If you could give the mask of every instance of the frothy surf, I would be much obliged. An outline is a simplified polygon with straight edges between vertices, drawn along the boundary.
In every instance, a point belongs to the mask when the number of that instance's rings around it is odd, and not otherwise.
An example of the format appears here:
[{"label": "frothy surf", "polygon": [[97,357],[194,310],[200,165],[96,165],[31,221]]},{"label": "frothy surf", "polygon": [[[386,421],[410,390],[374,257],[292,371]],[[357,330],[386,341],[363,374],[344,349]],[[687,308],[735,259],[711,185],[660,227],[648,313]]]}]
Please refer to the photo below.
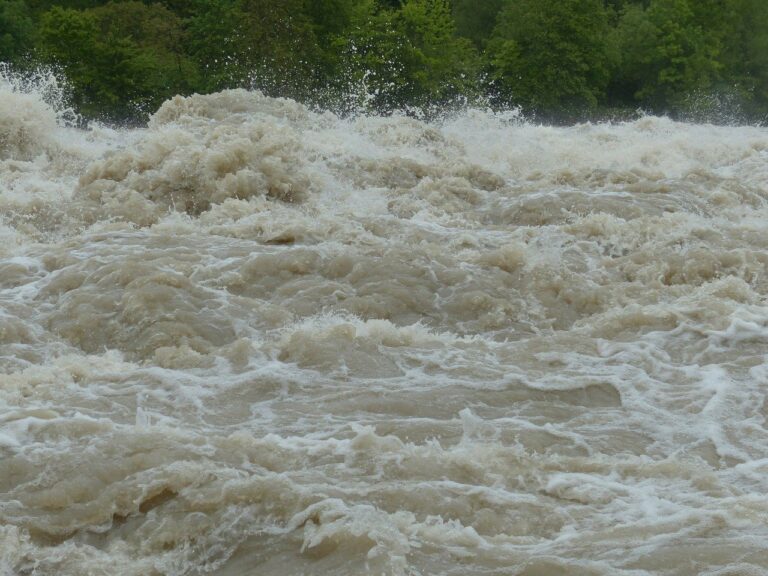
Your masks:
[{"label": "frothy surf", "polygon": [[345,118],[313,112],[295,102],[239,90],[167,101],[144,129],[73,128],[33,90],[21,91],[4,80],[0,93],[0,575],[385,574],[748,575],[768,571],[768,354],[768,129],[676,123],[664,118],[558,128],[534,125],[513,116],[473,110],[431,124],[401,116]]}]

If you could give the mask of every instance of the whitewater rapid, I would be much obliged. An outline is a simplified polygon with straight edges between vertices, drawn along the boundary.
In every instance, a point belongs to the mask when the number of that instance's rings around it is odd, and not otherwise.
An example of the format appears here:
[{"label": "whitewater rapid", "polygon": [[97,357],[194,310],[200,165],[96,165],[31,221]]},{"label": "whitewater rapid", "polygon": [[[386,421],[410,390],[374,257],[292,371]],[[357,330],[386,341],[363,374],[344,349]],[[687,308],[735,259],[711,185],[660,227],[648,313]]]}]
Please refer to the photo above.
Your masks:
[{"label": "whitewater rapid", "polygon": [[143,129],[72,128],[40,96],[0,85],[0,575],[526,575],[755,575],[768,573],[768,128],[684,124],[653,116],[626,123],[549,127],[528,123],[515,115],[471,110],[433,123],[402,116],[341,118],[246,90],[171,99]]}]

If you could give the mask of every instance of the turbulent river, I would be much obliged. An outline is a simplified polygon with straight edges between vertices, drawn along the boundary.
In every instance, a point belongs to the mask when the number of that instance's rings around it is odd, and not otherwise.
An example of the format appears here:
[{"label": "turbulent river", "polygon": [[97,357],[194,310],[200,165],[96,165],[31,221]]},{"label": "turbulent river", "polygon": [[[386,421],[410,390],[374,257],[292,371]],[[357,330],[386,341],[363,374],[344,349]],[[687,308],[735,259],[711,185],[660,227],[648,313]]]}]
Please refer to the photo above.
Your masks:
[{"label": "turbulent river", "polygon": [[361,575],[763,575],[768,562],[768,128],[693,125],[651,116],[625,123],[546,127],[505,115],[473,110],[433,123],[400,116],[342,118],[254,92],[236,91],[168,100],[142,129],[69,128],[38,94],[0,88],[0,576]]}]

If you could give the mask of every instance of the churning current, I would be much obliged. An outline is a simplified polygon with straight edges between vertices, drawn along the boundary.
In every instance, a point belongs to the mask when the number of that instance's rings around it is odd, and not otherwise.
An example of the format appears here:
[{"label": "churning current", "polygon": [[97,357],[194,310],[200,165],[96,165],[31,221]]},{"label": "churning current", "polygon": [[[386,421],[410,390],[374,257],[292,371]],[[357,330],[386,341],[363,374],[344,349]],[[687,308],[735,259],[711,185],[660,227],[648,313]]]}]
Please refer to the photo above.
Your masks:
[{"label": "churning current", "polygon": [[768,128],[685,124],[654,116],[624,123],[546,127],[513,116],[472,110],[434,123],[399,116],[342,118],[246,90],[171,99],[158,110],[145,129],[69,128],[38,94],[3,87],[0,96],[0,575],[5,576],[368,575],[626,575],[762,575],[768,567]]}]

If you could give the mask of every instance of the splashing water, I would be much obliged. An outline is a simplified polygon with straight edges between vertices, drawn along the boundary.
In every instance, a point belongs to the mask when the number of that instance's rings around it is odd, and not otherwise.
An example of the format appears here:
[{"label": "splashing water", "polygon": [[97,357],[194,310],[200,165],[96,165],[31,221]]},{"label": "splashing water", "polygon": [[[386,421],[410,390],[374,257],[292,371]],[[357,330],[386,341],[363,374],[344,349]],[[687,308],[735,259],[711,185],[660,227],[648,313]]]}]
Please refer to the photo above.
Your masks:
[{"label": "splashing water", "polygon": [[397,116],[342,118],[243,90],[166,101],[145,129],[73,128],[35,91],[17,90],[3,80],[0,90],[0,575],[415,574],[626,575],[761,574],[768,570],[768,433],[766,429],[768,245],[768,129],[685,124],[651,116],[629,123],[552,128],[475,110],[433,124]]}]

